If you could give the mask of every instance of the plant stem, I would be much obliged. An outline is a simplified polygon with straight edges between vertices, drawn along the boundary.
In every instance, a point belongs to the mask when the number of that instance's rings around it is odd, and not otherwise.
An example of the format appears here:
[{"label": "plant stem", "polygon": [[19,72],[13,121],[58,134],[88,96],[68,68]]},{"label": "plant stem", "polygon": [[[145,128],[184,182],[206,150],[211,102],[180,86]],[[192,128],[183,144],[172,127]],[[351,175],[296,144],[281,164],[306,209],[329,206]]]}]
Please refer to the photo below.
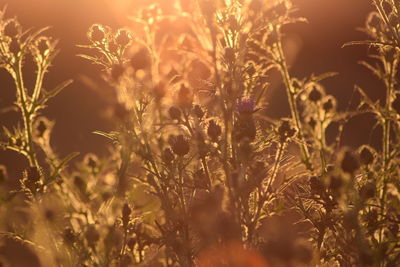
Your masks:
[{"label": "plant stem", "polygon": [[279,32],[276,28],[276,32],[279,37],[277,44],[276,42],[279,59],[279,63],[280,71],[282,75],[286,89],[290,108],[291,114],[293,120],[301,142],[300,147],[302,155],[302,158],[308,170],[312,168],[311,163],[310,156],[303,133],[300,117],[296,100],[296,93],[291,83],[291,78],[288,69],[282,46],[282,41]]}]

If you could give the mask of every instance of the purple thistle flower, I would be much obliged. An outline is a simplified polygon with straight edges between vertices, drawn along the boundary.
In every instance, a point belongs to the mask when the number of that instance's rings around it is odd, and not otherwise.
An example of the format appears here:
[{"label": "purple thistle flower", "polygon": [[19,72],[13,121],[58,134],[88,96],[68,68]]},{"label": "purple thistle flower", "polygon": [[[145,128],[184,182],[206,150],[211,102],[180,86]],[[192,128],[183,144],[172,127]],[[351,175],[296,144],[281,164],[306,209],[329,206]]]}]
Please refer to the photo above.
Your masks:
[{"label": "purple thistle flower", "polygon": [[253,113],[256,105],[254,100],[249,98],[244,98],[237,102],[237,108],[238,112],[242,115],[249,115]]}]

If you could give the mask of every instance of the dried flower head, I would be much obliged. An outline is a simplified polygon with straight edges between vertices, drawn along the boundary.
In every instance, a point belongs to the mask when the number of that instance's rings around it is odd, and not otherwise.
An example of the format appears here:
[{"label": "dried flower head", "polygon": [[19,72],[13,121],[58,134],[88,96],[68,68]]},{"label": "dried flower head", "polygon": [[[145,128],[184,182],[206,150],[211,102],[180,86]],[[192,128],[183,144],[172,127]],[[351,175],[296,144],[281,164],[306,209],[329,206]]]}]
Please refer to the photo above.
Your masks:
[{"label": "dried flower head", "polygon": [[189,143],[186,137],[182,135],[177,135],[179,136],[170,136],[169,140],[168,140],[174,153],[179,156],[184,156],[189,153],[190,147]]},{"label": "dried flower head", "polygon": [[250,115],[254,112],[255,108],[255,102],[253,99],[249,98],[244,98],[239,101],[238,101],[237,105],[237,109],[240,115]]},{"label": "dried flower head", "polygon": [[222,132],[221,128],[214,120],[210,120],[208,125],[207,132],[208,135],[213,142],[217,142],[219,137],[220,136]]}]

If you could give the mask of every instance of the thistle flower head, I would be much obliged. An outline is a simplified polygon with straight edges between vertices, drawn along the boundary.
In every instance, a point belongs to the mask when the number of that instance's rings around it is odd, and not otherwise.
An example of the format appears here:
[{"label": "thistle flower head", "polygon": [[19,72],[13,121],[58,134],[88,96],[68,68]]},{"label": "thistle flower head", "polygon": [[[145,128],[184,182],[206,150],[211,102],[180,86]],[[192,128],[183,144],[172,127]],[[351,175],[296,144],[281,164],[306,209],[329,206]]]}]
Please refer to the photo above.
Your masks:
[{"label": "thistle flower head", "polygon": [[253,113],[255,109],[256,105],[254,100],[250,98],[244,98],[239,101],[238,101],[237,105],[237,109],[239,113],[239,114],[244,115],[249,115]]}]

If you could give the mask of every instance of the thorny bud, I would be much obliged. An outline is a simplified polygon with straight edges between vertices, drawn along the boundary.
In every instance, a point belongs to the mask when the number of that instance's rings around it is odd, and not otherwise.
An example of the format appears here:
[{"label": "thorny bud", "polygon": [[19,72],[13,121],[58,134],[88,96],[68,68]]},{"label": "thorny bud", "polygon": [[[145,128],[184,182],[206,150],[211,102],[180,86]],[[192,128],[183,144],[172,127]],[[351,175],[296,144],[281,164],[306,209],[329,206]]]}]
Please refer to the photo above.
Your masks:
[{"label": "thorny bud", "polygon": [[387,1],[383,1],[385,2],[382,2],[382,7],[384,10],[386,14],[387,15],[391,13],[393,9],[392,6],[392,4]]},{"label": "thorny bud", "polygon": [[332,97],[328,97],[330,98],[327,98],[323,104],[323,108],[326,113],[327,113],[333,110],[335,106],[335,103]]},{"label": "thorny bud", "polygon": [[128,204],[126,203],[125,203],[122,209],[122,218],[123,226],[126,230],[127,229],[130,219],[130,215],[132,211]]},{"label": "thorny bud", "polygon": [[309,100],[313,102],[317,102],[321,100],[322,96],[322,94],[319,89],[318,90],[316,86],[313,86],[313,87],[308,96]]},{"label": "thorny bud", "polygon": [[88,154],[87,156],[86,154],[85,160],[84,158],[85,163],[89,168],[94,169],[97,167],[97,161],[98,161],[96,156],[92,154]]},{"label": "thorny bud", "polygon": [[255,108],[255,103],[252,99],[248,98],[245,98],[241,100],[237,103],[237,109],[240,115],[250,115],[254,112]]},{"label": "thorny bud", "polygon": [[246,71],[246,72],[249,76],[253,76],[256,72],[256,70],[253,64],[249,64],[249,66],[247,66]]},{"label": "thorny bud", "polygon": [[207,130],[207,133],[210,138],[213,142],[217,142],[218,141],[218,137],[220,136],[222,132],[221,128],[214,120],[210,120],[209,123]]},{"label": "thorny bud", "polygon": [[181,112],[180,109],[172,106],[172,107],[169,108],[168,112],[171,119],[176,120],[180,120],[181,116]]},{"label": "thorny bud", "polygon": [[294,136],[296,132],[296,130],[292,127],[291,126],[289,121],[287,120],[283,120],[278,128],[278,133],[281,142],[285,142],[288,139]]},{"label": "thorny bud", "polygon": [[341,167],[343,171],[347,173],[352,174],[359,168],[359,164],[358,160],[351,152],[347,151],[346,151],[341,162]]},{"label": "thorny bud", "polygon": [[172,150],[170,148],[166,148],[166,150],[165,148],[162,154],[162,160],[165,162],[163,163],[169,164],[174,160],[174,156]]},{"label": "thorny bud", "polygon": [[132,66],[135,71],[145,69],[149,66],[150,66],[151,62],[150,55],[147,49],[145,48],[143,48],[141,49],[133,55],[130,61],[131,66]]},{"label": "thorny bud", "polygon": [[5,26],[3,32],[4,35],[12,38],[15,37],[21,33],[21,27],[18,22],[14,20],[10,20]]},{"label": "thorny bud", "polygon": [[172,136],[169,138],[169,142],[174,153],[179,156],[184,156],[189,153],[190,148],[189,143],[186,138],[182,135],[177,135],[179,136]]},{"label": "thorny bud", "polygon": [[116,34],[115,39],[116,44],[117,44],[123,47],[126,47],[130,45],[132,41],[132,36],[130,32],[128,30],[124,29],[119,29]]},{"label": "thorny bud", "polygon": [[374,153],[372,148],[368,146],[362,146],[359,153],[361,163],[364,165],[368,165],[372,163],[373,163],[374,159]]},{"label": "thorny bud", "polygon": [[316,123],[317,123],[315,119],[312,117],[310,117],[308,121],[308,123],[312,129],[315,129]]},{"label": "thorny bud", "polygon": [[105,36],[104,28],[102,26],[98,25],[92,25],[92,26],[89,31],[89,39],[93,42],[102,42],[104,39],[106,35]]},{"label": "thorny bud", "polygon": [[195,105],[193,109],[193,111],[197,118],[202,119],[204,115],[204,112],[200,106],[201,105]]},{"label": "thorny bud", "polygon": [[375,196],[376,190],[375,184],[371,182],[368,182],[360,188],[360,192],[359,193],[361,198],[365,200],[372,198]]}]

